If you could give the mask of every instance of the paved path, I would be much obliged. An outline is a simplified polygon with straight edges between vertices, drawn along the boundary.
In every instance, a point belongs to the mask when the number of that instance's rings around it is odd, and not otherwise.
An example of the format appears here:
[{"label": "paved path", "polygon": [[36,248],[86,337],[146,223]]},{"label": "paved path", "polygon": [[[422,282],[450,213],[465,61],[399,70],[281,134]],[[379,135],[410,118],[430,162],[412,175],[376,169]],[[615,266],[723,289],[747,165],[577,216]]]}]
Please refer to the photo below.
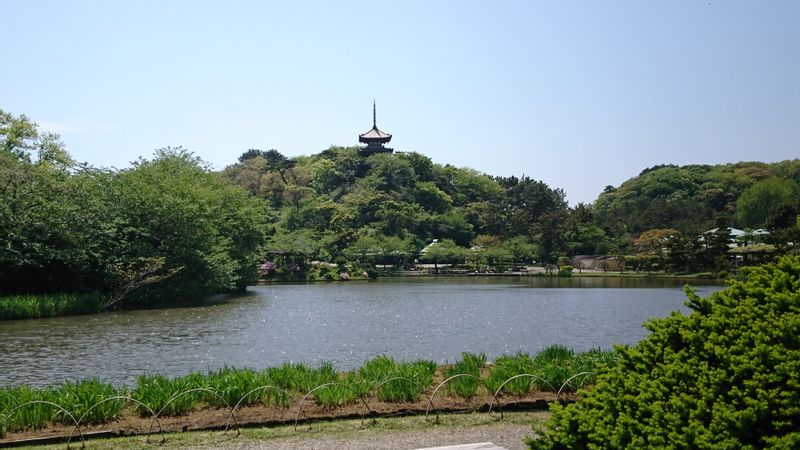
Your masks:
[{"label": "paved path", "polygon": [[305,434],[255,443],[251,442],[244,445],[228,447],[241,450],[284,450],[297,449],[320,450],[389,450],[418,449],[441,446],[491,442],[500,448],[510,450],[525,450],[524,437],[532,432],[530,425],[507,424],[492,425],[467,428],[457,428],[457,427],[416,431],[383,431],[376,433],[369,430],[362,430],[339,437],[335,436],[328,436],[317,438]]},{"label": "paved path", "polygon": [[420,450],[508,450],[498,446],[491,442],[484,442],[482,443],[466,444],[450,446],[438,447],[431,447],[424,449],[417,449]]}]

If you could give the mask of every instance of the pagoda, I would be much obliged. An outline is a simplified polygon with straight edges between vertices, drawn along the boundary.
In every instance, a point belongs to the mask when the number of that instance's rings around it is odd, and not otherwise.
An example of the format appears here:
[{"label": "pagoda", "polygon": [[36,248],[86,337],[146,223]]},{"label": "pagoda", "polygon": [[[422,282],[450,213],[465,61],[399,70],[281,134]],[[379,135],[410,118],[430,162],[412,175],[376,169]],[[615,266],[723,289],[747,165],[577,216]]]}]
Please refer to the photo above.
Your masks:
[{"label": "pagoda", "polygon": [[367,146],[359,149],[359,155],[365,157],[378,153],[389,153],[393,152],[393,149],[385,147],[384,144],[389,142],[392,136],[378,129],[376,125],[376,112],[375,101],[373,101],[373,127],[368,131],[359,135],[359,142],[367,144]]}]

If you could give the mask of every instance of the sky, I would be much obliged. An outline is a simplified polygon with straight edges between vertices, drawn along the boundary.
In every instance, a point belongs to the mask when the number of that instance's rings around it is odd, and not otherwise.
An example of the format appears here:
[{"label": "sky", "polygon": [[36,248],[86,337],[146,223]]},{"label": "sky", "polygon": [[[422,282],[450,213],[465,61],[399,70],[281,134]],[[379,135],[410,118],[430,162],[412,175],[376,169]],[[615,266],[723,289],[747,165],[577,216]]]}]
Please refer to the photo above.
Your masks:
[{"label": "sky", "polygon": [[378,127],[394,136],[389,146],[398,151],[417,151],[437,163],[468,167],[495,176],[528,176],[564,190],[571,205],[592,202],[607,185],[615,186],[655,164],[713,164],[746,161],[772,162],[800,157],[800,4],[794,0],[645,2],[639,1],[414,1],[391,2],[145,1],[73,1],[0,0],[0,40],[4,43],[0,65],[0,109],[36,120],[43,130],[58,132],[73,158],[101,167],[125,168],[140,157],[151,157],[155,148],[185,146],[217,169],[233,164],[247,148],[275,149],[288,156],[315,154],[333,145],[358,145],[357,136],[372,127],[372,100],[376,100]]}]

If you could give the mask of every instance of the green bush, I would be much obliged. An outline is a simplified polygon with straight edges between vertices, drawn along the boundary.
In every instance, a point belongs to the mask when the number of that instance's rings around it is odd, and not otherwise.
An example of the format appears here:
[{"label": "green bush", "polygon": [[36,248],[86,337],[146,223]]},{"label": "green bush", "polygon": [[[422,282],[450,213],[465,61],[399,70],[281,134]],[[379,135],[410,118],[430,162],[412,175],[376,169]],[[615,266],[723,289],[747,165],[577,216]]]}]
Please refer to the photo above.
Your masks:
[{"label": "green bush", "polygon": [[600,374],[594,387],[582,393],[582,400],[570,405],[553,405],[551,418],[539,439],[527,441],[531,449],[594,448],[723,448],[738,449],[773,448],[800,448],[800,295],[800,257],[785,257],[775,264],[747,269],[742,280],[731,281],[725,290],[700,299],[687,287],[688,305],[693,311],[688,317],[675,312],[667,318],[654,320],[646,325],[652,334],[633,347],[617,349],[617,362],[611,369]]},{"label": "green bush", "polygon": [[574,269],[573,266],[568,265],[564,265],[559,268],[557,276],[562,277],[571,277]]}]

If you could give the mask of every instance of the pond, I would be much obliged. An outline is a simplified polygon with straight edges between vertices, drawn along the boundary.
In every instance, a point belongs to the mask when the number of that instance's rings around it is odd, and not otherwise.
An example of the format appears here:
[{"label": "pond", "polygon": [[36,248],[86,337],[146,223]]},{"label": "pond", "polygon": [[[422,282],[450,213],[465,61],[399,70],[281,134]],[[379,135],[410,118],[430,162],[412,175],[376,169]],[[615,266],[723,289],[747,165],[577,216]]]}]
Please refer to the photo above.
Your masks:
[{"label": "pond", "polygon": [[[555,343],[581,350],[610,347],[614,344],[634,344],[649,333],[641,324],[650,318],[667,316],[673,311],[688,312],[680,280],[617,278],[460,278],[385,279],[380,281],[318,284],[285,284],[251,287],[245,294],[196,307],[131,311],[49,319],[0,322],[0,386],[24,384],[39,386],[92,377],[117,384],[133,384],[136,376],[143,373],[162,373],[174,376],[226,366],[262,368],[287,362],[332,362],[340,369],[356,368],[365,360],[383,354],[402,360],[423,358],[443,362],[459,359],[461,351],[484,352],[492,359],[504,353],[535,352]],[[698,294],[707,295],[721,286],[697,286]]]}]

